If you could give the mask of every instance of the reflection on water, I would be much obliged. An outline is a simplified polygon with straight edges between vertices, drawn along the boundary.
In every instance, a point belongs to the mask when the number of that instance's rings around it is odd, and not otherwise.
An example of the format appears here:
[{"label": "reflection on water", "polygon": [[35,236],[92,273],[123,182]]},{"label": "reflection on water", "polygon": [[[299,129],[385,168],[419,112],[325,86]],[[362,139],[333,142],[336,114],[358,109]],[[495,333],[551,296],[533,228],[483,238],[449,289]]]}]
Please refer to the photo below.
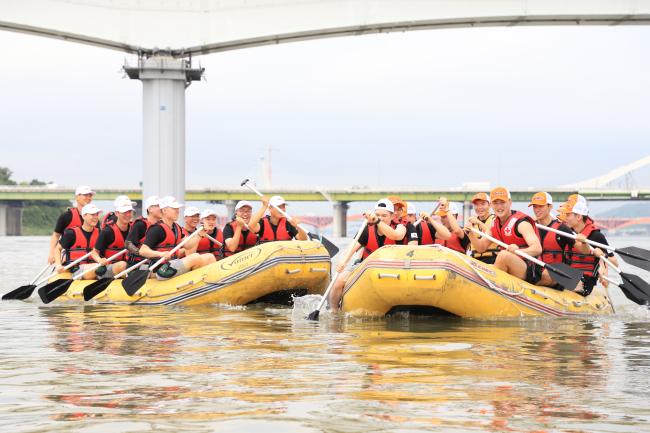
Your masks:
[{"label": "reflection on water", "polygon": [[44,306],[39,303],[0,302],[0,419],[14,431],[180,431],[330,431],[334,432],[403,431],[650,431],[650,348],[650,321],[645,310],[627,305],[628,312],[619,316],[587,319],[550,319],[495,321],[433,320],[401,314],[385,319],[356,319],[324,315],[317,324],[303,320],[304,313],[276,307],[233,308],[210,306],[189,308],[109,306]]}]

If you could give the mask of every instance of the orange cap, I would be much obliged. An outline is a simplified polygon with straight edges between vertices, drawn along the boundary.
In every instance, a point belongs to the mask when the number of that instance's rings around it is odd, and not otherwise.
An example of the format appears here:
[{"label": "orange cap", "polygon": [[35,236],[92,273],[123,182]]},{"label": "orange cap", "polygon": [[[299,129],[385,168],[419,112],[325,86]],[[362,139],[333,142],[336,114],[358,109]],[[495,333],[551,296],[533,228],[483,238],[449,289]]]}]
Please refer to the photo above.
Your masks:
[{"label": "orange cap", "polygon": [[487,193],[483,192],[479,192],[474,195],[471,200],[472,203],[479,200],[490,202],[490,198]]},{"label": "orange cap", "polygon": [[531,201],[528,205],[529,207],[535,205],[549,205],[553,204],[553,201],[551,195],[546,192],[539,192],[535,194],[532,196]]},{"label": "orange cap", "polygon": [[391,196],[387,197],[393,204],[395,208],[400,207],[401,207],[405,210],[407,209],[407,205],[405,201],[401,200],[398,196]]},{"label": "orange cap", "polygon": [[493,202],[496,200],[506,201],[510,199],[511,199],[511,197],[510,193],[506,188],[502,187],[498,187],[493,189],[490,193],[490,201]]}]

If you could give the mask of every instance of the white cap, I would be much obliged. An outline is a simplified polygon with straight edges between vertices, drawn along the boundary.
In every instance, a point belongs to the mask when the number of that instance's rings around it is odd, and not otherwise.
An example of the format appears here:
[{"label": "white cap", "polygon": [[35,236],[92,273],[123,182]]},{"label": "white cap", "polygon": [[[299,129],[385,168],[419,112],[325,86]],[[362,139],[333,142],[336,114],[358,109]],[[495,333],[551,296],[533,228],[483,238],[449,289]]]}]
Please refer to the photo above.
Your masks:
[{"label": "white cap", "polygon": [[114,204],[115,206],[115,210],[118,212],[124,212],[133,211],[134,207],[133,206],[137,203],[130,201],[128,198],[120,200],[118,203],[117,198]]},{"label": "white cap", "polygon": [[204,209],[200,214],[200,219],[203,219],[209,216],[215,216],[216,218],[217,214],[216,211],[215,211],[212,209]]},{"label": "white cap", "polygon": [[88,214],[96,214],[102,211],[93,203],[89,203],[83,207],[81,212],[82,216]]},{"label": "white cap", "polygon": [[183,204],[178,203],[175,197],[171,196],[166,196],[159,200],[159,205],[161,209],[168,208],[173,208],[178,209],[184,206]]},{"label": "white cap", "polygon": [[235,211],[239,210],[240,208],[245,207],[247,206],[252,208],[253,207],[251,203],[250,202],[245,200],[238,201],[235,207]]},{"label": "white cap", "polygon": [[147,198],[144,203],[144,210],[146,211],[149,207],[159,205],[160,203],[160,197],[156,195]]},{"label": "white cap", "polygon": [[417,210],[414,204],[410,202],[407,202],[407,214],[416,214],[417,212]]},{"label": "white cap", "polygon": [[460,213],[459,208],[459,207],[456,203],[452,202],[449,203],[448,212],[451,213],[453,215],[457,215]]},{"label": "white cap", "polygon": [[282,196],[276,195],[277,196],[272,196],[269,200],[269,204],[272,206],[280,206],[286,204],[286,202]]},{"label": "white cap", "polygon": [[572,208],[568,209],[567,208],[568,213],[574,213],[580,215],[587,216],[589,212],[587,205],[585,202],[578,201]]},{"label": "white cap", "polygon": [[115,208],[119,207],[117,206],[123,206],[125,202],[126,203],[130,203],[132,207],[133,207],[137,206],[137,202],[131,201],[128,196],[124,195],[120,195],[115,198],[113,203]]},{"label": "white cap", "polygon": [[394,206],[392,202],[388,199],[387,198],[385,199],[380,199],[375,205],[374,211],[375,210],[386,210],[392,213],[394,212]]},{"label": "white cap", "polygon": [[75,195],[81,195],[90,194],[95,195],[95,193],[89,186],[85,185],[81,185],[77,187],[75,191]]},{"label": "white cap", "polygon": [[184,217],[194,216],[195,215],[199,215],[201,212],[198,208],[193,206],[188,206],[190,207],[186,207],[184,211]]}]

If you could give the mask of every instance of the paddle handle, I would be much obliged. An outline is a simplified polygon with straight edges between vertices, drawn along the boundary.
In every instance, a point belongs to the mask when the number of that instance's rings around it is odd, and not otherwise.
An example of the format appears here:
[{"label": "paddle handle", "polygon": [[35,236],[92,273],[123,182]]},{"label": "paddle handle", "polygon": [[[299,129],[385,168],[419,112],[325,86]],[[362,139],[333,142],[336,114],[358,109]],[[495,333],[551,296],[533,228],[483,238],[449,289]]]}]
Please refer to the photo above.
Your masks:
[{"label": "paddle handle", "polygon": [[113,279],[118,279],[127,274],[131,271],[148,262],[149,262],[149,259],[145,259],[135,264],[121,272],[113,277]]},{"label": "paddle handle", "polygon": [[219,241],[213,237],[207,234],[206,233],[206,237],[216,244],[216,245],[220,247],[224,245]]},{"label": "paddle handle", "polygon": [[[543,225],[537,224],[535,225],[540,229],[552,232],[565,237],[573,239],[577,239],[577,236],[563,231],[558,230],[554,228]],[[585,240],[586,244],[610,251],[615,251],[616,249],[614,247],[604,244],[589,240]]]},{"label": "paddle handle", "polygon": [[[74,277],[73,276],[73,280],[78,280],[82,278],[85,274],[95,270],[101,266],[103,265],[99,264],[98,264],[84,271],[80,274]],[[122,255],[128,251],[127,249],[124,249],[116,253],[107,259],[108,262],[110,262],[117,258],[117,257]]]},{"label": "paddle handle", "polygon": [[38,279],[38,278],[42,276],[42,275],[46,270],[52,266],[52,265],[48,263],[35,277],[31,280],[30,285],[34,285],[34,284]]},{"label": "paddle handle", "polygon": [[[173,254],[179,250],[182,247],[192,238],[198,234],[203,228],[203,226],[198,226],[195,231],[185,238],[175,247],[169,253]],[[150,271],[153,271],[159,266],[166,260],[164,257],[162,257],[149,268]]]},{"label": "paddle handle", "polygon": [[[497,239],[486,233],[484,233],[475,228],[470,228],[470,230],[476,234],[481,236],[502,247],[507,249],[509,245]],[[546,266],[546,263],[519,250],[515,250],[514,252],[521,257],[526,259],[543,267]]]},{"label": "paddle handle", "polygon": [[[338,277],[339,272],[335,272],[324,294],[322,299],[317,308],[316,311],[320,311],[328,300],[329,294],[332,288]],[[365,218],[359,230],[352,241],[346,252],[345,258],[351,255],[354,247],[367,225],[367,221]],[[347,260],[343,264],[343,265],[347,265]]]},{"label": "paddle handle", "polygon": [[[243,186],[245,186],[260,197],[263,197],[263,194],[253,186],[247,181],[243,183]],[[277,206],[273,204],[271,204],[278,212],[288,220],[292,220],[291,216],[290,216],[284,211]],[[305,233],[309,233],[309,230],[301,224],[296,225]]]},{"label": "paddle handle", "polygon": [[[67,270],[71,268],[87,258],[91,255],[91,251],[87,253],[64,267],[63,270]],[[43,278],[36,283],[34,284],[37,286],[48,280],[52,277],[58,274],[58,273],[59,272],[55,271],[54,272]]]}]

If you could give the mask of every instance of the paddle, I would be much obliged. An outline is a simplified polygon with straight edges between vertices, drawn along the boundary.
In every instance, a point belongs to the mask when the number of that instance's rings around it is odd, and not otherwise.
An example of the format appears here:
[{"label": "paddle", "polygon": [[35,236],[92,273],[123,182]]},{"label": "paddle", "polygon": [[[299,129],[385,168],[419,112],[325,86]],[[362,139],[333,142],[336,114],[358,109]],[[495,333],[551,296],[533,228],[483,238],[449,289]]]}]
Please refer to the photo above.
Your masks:
[{"label": "paddle", "polygon": [[[307,317],[308,320],[318,321],[320,311],[328,300],[329,294],[332,288],[338,277],[338,272],[335,272],[323,296],[323,297],[316,310],[312,311]],[[367,224],[367,220],[364,220],[360,228],[349,247],[344,258],[345,262],[342,264],[345,266],[351,255],[354,247],[365,228]]]},{"label": "paddle", "polygon": [[[551,277],[555,282],[568,289],[574,289],[582,278],[584,272],[573,268],[565,264],[561,263],[548,264],[525,253],[519,250],[515,250],[515,253],[521,257],[539,265],[547,269]],[[474,228],[469,229],[476,234],[481,236],[502,247],[507,248],[507,244],[493,237]]]},{"label": "paddle", "polygon": [[[633,274],[625,273],[603,255],[599,258],[606,263],[611,268],[618,273],[623,281],[620,285],[615,283],[623,292],[627,298],[640,305],[646,305],[650,304],[650,285],[638,276]],[[611,282],[608,278],[607,280]]]},{"label": "paddle", "polygon": [[618,286],[627,298],[640,305],[648,306],[650,303],[650,299],[639,292],[635,286],[624,280],[622,283],[618,283],[612,279],[607,276],[603,276],[603,278],[612,284]]},{"label": "paddle", "polygon": [[[48,304],[66,292],[73,282],[82,279],[84,275],[99,268],[102,264],[98,264],[87,269],[78,275],[70,279],[57,280],[44,286],[37,291],[44,304]],[[118,257],[124,254],[129,250],[124,249],[107,258],[107,262],[111,262]]]},{"label": "paddle", "polygon": [[147,263],[150,259],[145,259],[135,264],[128,268],[111,278],[106,278],[100,279],[90,284],[84,288],[83,295],[85,301],[89,301],[101,293],[114,281],[118,279],[127,274],[136,268]]},{"label": "paddle", "polygon": [[[133,296],[145,283],[148,278],[149,273],[153,271],[167,260],[164,256],[147,270],[142,270],[138,269],[130,273],[127,278],[122,281],[122,285],[125,291],[129,296]],[[175,253],[191,239],[199,233],[203,228],[202,226],[198,226],[196,230],[188,236],[183,239],[179,244],[170,251],[171,255]]]},{"label": "paddle", "polygon": [[[326,249],[330,257],[334,257],[339,251],[339,248],[326,238],[312,233],[305,227],[301,224],[298,224],[298,227],[306,233],[307,233],[310,239],[315,240],[319,240]],[[247,187],[256,194],[261,197],[264,195],[249,183],[250,179],[245,179],[241,184],[241,186],[245,186]],[[279,212],[289,221],[291,221],[291,218],[288,214],[278,207],[274,205],[271,205]]]},{"label": "paddle", "polygon": [[[620,255],[624,261],[634,266],[650,272],[650,251],[641,248],[635,247],[615,248],[609,245],[603,244],[589,240],[584,241],[590,245],[600,248],[604,250],[612,251]],[[547,230],[562,235],[567,233],[545,226],[541,226]],[[540,227],[539,223],[537,226]]]},{"label": "paddle", "polygon": [[[10,299],[17,299],[22,300],[26,299],[30,297],[34,289],[58,274],[60,273],[56,270],[33,284],[25,287],[30,290],[26,290],[22,293],[17,293],[20,297],[7,298]],[[71,268],[80,262],[86,259],[90,254],[90,252],[85,255],[72,262],[64,267],[63,270],[67,270]],[[8,295],[18,291],[18,289],[7,294]]]},{"label": "paddle", "polygon": [[219,241],[213,237],[207,234],[205,236],[218,246],[220,247],[224,245]]},{"label": "paddle", "polygon": [[22,300],[26,299],[31,295],[33,291],[37,286],[34,284],[38,278],[42,276],[45,271],[53,265],[48,263],[31,281],[28,285],[24,285],[17,288],[10,292],[9,292],[2,296],[2,300]]}]

